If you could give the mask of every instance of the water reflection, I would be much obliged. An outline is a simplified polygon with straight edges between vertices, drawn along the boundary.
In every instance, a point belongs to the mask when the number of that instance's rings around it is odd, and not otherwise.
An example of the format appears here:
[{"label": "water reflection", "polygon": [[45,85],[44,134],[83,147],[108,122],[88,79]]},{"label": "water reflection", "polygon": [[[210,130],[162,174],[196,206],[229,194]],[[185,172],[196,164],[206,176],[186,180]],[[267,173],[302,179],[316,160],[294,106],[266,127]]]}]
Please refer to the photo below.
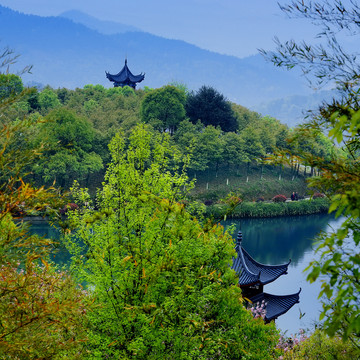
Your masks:
[{"label": "water reflection", "polygon": [[243,246],[257,261],[268,264],[277,264],[287,262],[290,258],[292,261],[292,265],[297,265],[302,259],[305,252],[312,248],[313,240],[321,231],[325,231],[329,222],[334,217],[327,215],[320,215],[291,217],[272,218],[258,219],[246,219],[235,222],[231,221],[224,222],[225,227],[233,222],[236,226],[235,236],[240,229],[243,233]]},{"label": "water reflection", "polygon": [[[60,229],[55,226],[50,225],[47,221],[43,220],[35,221],[31,222],[30,232],[36,234],[40,236],[54,240],[60,240]],[[71,257],[68,251],[63,244],[57,243],[55,248],[52,254],[51,260],[55,262],[59,266],[67,265],[69,262]]]},{"label": "water reflection", "polygon": [[[332,216],[326,214],[283,218],[261,219],[247,219],[236,222],[228,221],[223,225],[228,226],[233,222],[236,226],[235,238],[237,232],[241,229],[243,233],[243,246],[257,261],[267,264],[277,264],[287,262],[291,257],[292,261],[286,275],[282,276],[272,283],[265,286],[264,291],[269,293],[281,295],[296,293],[301,287],[300,302],[276,320],[277,326],[289,335],[298,332],[300,328],[312,330],[318,320],[322,305],[318,297],[321,285],[319,281],[311,284],[306,281],[306,274],[304,270],[310,262],[318,257],[314,252],[314,239],[321,231],[328,232],[339,227],[344,219],[336,219]],[[300,314],[305,314],[301,318]]]}]

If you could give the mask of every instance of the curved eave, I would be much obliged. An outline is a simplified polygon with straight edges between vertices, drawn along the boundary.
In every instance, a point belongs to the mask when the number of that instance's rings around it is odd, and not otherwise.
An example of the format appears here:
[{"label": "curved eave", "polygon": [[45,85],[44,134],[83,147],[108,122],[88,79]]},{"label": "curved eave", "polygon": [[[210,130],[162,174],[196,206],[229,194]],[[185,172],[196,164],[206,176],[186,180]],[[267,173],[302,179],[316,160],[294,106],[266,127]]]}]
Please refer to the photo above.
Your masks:
[{"label": "curved eave", "polygon": [[117,74],[111,74],[107,72],[106,73],[107,78],[111,81],[119,83],[125,83],[131,81],[129,82],[135,83],[140,82],[144,80],[145,74],[142,73],[138,75],[133,75],[127,66],[126,62],[122,70]]},{"label": "curved eave", "polygon": [[[250,286],[260,284],[260,272],[254,272],[249,269],[244,258],[243,252],[241,251],[241,247],[237,246],[236,249],[238,255],[237,258],[233,258],[233,262],[232,269],[235,270],[239,277],[239,281],[238,282],[240,286]],[[240,252],[239,250],[240,247]]]},{"label": "curved eave", "polygon": [[250,299],[253,304],[260,303],[264,300],[266,304],[266,310],[265,321],[271,321],[286,313],[287,311],[297,303],[299,303],[299,295],[301,291],[301,287],[297,293],[288,295],[275,295],[266,293],[262,293],[255,296]]},{"label": "curved eave", "polygon": [[253,259],[240,245],[242,256],[246,265],[250,272],[255,273],[260,273],[260,278],[259,280],[262,285],[265,285],[272,282],[282,275],[287,274],[288,267],[291,261],[290,259],[288,263],[277,265],[268,265],[262,264]]}]

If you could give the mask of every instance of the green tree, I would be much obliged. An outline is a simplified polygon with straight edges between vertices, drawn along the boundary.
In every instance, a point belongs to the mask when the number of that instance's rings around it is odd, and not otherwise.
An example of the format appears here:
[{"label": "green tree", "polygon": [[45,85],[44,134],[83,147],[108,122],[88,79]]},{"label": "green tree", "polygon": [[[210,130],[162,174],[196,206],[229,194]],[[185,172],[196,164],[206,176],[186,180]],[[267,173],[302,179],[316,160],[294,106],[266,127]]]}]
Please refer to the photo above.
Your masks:
[{"label": "green tree", "polygon": [[11,95],[15,95],[20,94],[23,90],[23,85],[22,80],[19,76],[12,74],[1,74],[0,72],[0,98],[3,99],[10,97]]},{"label": "green tree", "polygon": [[40,107],[44,113],[48,112],[51,109],[53,109],[61,106],[60,102],[56,94],[53,90],[49,88],[46,88],[40,92],[38,96],[38,102],[40,106]]},{"label": "green tree", "polygon": [[36,175],[41,176],[44,181],[52,183],[55,179],[60,186],[65,187],[70,185],[74,179],[83,180],[90,174],[101,170],[103,166],[101,157],[93,151],[93,144],[95,132],[91,125],[86,119],[76,116],[72,111],[62,108],[49,112],[47,120],[40,128],[38,136],[39,140],[47,139],[48,143],[51,144],[51,148],[44,152],[43,161],[34,164],[33,170]]},{"label": "green tree", "polygon": [[249,175],[250,167],[251,162],[255,162],[261,159],[266,154],[262,144],[261,138],[261,134],[259,130],[256,126],[256,124],[253,124],[244,129],[241,133],[240,138],[244,145],[246,157],[244,158],[247,163],[247,176]]},{"label": "green tree", "polygon": [[213,168],[217,171],[219,166],[222,161],[222,157],[224,149],[224,146],[222,132],[219,128],[215,128],[214,126],[206,126],[198,135],[196,144],[195,144],[193,153],[192,154],[193,160],[199,164],[202,163],[207,165],[204,170],[209,167]]},{"label": "green tree", "polygon": [[[25,213],[30,215],[35,211],[50,215],[63,203],[54,188],[35,187],[24,180],[28,166],[38,160],[46,144],[42,143],[37,147],[30,147],[29,143],[22,141],[24,134],[30,133],[39,126],[39,122],[24,118],[20,121],[3,121],[3,113],[6,109],[22,99],[27,92],[23,92],[6,99],[0,98],[0,117],[2,121],[0,133],[0,359],[44,359],[77,358],[81,357],[81,345],[86,336],[84,329],[85,324],[83,315],[88,307],[88,297],[76,285],[69,275],[54,268],[49,261],[49,255],[55,244],[51,240],[29,234],[27,225],[18,221],[17,216]],[[2,63],[10,63],[5,59]]]},{"label": "green tree", "polygon": [[144,126],[137,126],[128,140],[118,133],[110,144],[112,160],[107,172],[103,189],[99,193],[97,204],[99,211],[95,211],[88,207],[89,197],[84,189],[75,186],[72,190],[79,204],[86,202],[86,206],[70,215],[75,230],[67,235],[67,244],[73,256],[73,268],[78,274],[80,280],[87,282],[94,293],[99,304],[89,316],[91,322],[90,345],[89,349],[93,358],[103,357],[149,359],[167,358],[176,359],[218,358],[225,359],[271,359],[277,339],[277,332],[273,324],[266,325],[244,308],[235,273],[229,267],[234,251],[233,240],[221,226],[203,226],[187,212],[183,202],[186,191],[192,188],[179,164],[187,162],[172,145],[168,134],[146,131]]},{"label": "green tree", "polygon": [[237,121],[230,104],[223,95],[212,87],[203,86],[195,93],[193,92],[188,95],[186,105],[186,114],[194,124],[200,120],[205,126],[210,125],[215,127],[219,126],[224,131],[237,131]]},{"label": "green tree", "polygon": [[[310,263],[308,279],[313,282],[321,276],[322,288],[320,296],[324,295],[323,310],[320,318],[324,320],[324,330],[332,336],[339,332],[344,339],[350,338],[360,349],[360,310],[359,306],[360,288],[360,255],[359,251],[360,233],[360,204],[359,189],[360,171],[358,160],[360,144],[359,140],[360,116],[358,97],[360,67],[355,55],[346,53],[338,40],[337,34],[345,32],[351,35],[358,35],[360,27],[359,16],[360,6],[352,1],[345,6],[341,1],[325,1],[321,3],[310,1],[292,1],[290,5],[281,6],[288,15],[306,18],[321,26],[320,39],[324,40],[320,45],[312,46],[305,43],[299,44],[293,41],[278,44],[277,52],[268,54],[263,50],[276,65],[289,67],[300,66],[310,79],[314,79],[317,84],[335,83],[340,91],[336,98],[329,103],[323,103],[318,112],[309,123],[304,125],[304,134],[316,136],[318,131],[323,131],[336,146],[342,147],[342,152],[332,152],[329,159],[306,150],[299,153],[298,157],[302,162],[320,170],[322,175],[310,179],[309,185],[327,194],[331,200],[330,211],[335,211],[337,216],[344,215],[345,219],[339,229],[330,234],[320,235],[317,251],[320,255],[320,261]],[[287,158],[285,152],[282,158]]]},{"label": "green tree", "polygon": [[31,214],[40,212],[50,215],[63,204],[54,188],[37,188],[24,181],[22,177],[28,164],[32,163],[39,158],[41,148],[28,148],[17,144],[20,135],[39,124],[25,119],[18,123],[5,126],[0,131],[0,256],[0,359],[21,359],[50,358],[55,359],[65,357],[79,358],[81,353],[81,344],[86,338],[84,313],[88,307],[88,296],[80,289],[66,272],[58,271],[49,261],[49,256],[55,244],[52,240],[29,234],[28,227],[24,222],[15,221],[22,214]]},{"label": "green tree", "polygon": [[147,93],[141,104],[141,118],[145,123],[149,123],[156,129],[162,131],[168,130],[172,134],[174,133],[179,123],[185,119],[185,110],[184,106],[186,100],[185,93],[174,86],[167,85],[159,89],[152,90]]},{"label": "green tree", "polygon": [[240,132],[246,128],[246,127],[252,123],[256,122],[261,118],[260,114],[257,113],[253,111],[251,111],[245,107],[242,106],[231,102],[231,106],[235,116],[237,120],[237,128]]},{"label": "green tree", "polygon": [[229,132],[224,134],[223,141],[224,141],[223,154],[223,161],[227,163],[228,165],[233,167],[238,168],[242,163],[247,162],[248,158],[246,151],[244,139],[238,134],[233,132]]}]

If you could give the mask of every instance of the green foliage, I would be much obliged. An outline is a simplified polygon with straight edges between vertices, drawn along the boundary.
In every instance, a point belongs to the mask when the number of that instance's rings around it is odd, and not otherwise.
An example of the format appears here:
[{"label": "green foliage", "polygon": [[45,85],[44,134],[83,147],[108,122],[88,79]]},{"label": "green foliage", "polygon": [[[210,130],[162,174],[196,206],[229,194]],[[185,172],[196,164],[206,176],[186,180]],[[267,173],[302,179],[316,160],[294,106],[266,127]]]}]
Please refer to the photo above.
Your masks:
[{"label": "green foliage", "polygon": [[90,123],[83,118],[77,116],[72,112],[64,108],[60,108],[48,114],[47,121],[43,123],[40,129],[38,137],[39,140],[46,139],[51,146],[45,153],[46,161],[40,161],[33,166],[34,173],[41,176],[45,182],[52,182],[58,178],[59,186],[67,186],[75,179],[82,180],[91,173],[101,170],[103,166],[101,157],[92,150],[95,133]]},{"label": "green foliage", "polygon": [[346,360],[358,359],[359,355],[358,349],[350,341],[344,342],[338,336],[331,338],[326,335],[322,330],[317,329],[311,336],[297,345],[293,346],[293,349],[285,352],[282,358],[284,360],[300,360],[304,359],[313,360],[327,360],[331,359]]},{"label": "green foliage", "polygon": [[231,106],[235,116],[237,120],[237,129],[240,131],[244,130],[247,126],[253,123],[258,122],[261,118],[260,114],[255,112],[251,111],[245,107],[231,102]]},{"label": "green foliage", "polygon": [[311,166],[321,168],[322,172],[321,176],[311,178],[308,184],[331,197],[330,212],[336,212],[336,216],[344,215],[346,219],[338,230],[329,235],[323,234],[319,237],[319,244],[317,250],[320,255],[320,261],[312,262],[309,267],[309,273],[308,278],[311,282],[323,275],[327,276],[324,281],[322,276],[322,290],[320,294],[324,296],[323,311],[320,318],[324,320],[324,330],[332,336],[339,332],[345,339],[350,338],[359,343],[360,325],[360,308],[357,300],[360,295],[359,281],[360,277],[359,231],[360,227],[359,212],[360,201],[359,192],[360,169],[358,164],[360,111],[350,106],[337,104],[337,111],[331,108],[322,112],[324,117],[315,120],[309,126],[317,128],[322,127],[327,130],[331,139],[339,144],[344,144],[341,152],[336,152],[331,161],[307,152],[302,153],[302,159]]},{"label": "green foliage", "polygon": [[185,110],[184,106],[186,100],[185,93],[174,86],[166,85],[168,86],[153,90],[147,93],[141,104],[141,118],[145,123],[149,123],[156,129],[162,131],[168,130],[172,134],[174,133],[179,123],[185,119]]},{"label": "green foliage", "polygon": [[264,147],[262,143],[261,134],[257,125],[255,124],[251,124],[243,130],[240,134],[241,141],[242,141],[246,150],[247,157],[245,162],[250,162],[260,158],[266,154]]},{"label": "green foliage", "polygon": [[304,41],[300,42],[293,40],[282,42],[276,38],[277,52],[268,52],[261,49],[261,53],[271,60],[275,65],[285,67],[291,70],[294,66],[298,66],[306,76],[311,86],[318,88],[327,84],[333,85],[335,83],[339,85],[339,88],[343,87],[343,91],[347,93],[347,85],[351,84],[354,80],[359,79],[359,65],[357,57],[347,51],[347,47],[342,45],[339,39],[343,39],[350,35],[351,36],[358,35],[360,27],[358,19],[360,8],[359,4],[353,1],[347,2],[332,0],[325,0],[321,2],[306,0],[294,0],[289,3],[279,6],[289,18],[302,18],[307,19],[321,28],[316,37],[319,39],[317,44],[310,44]]},{"label": "green foliage", "polygon": [[12,74],[1,74],[0,72],[0,99],[4,99],[9,97],[12,96],[20,94],[23,90],[23,85],[22,80],[19,76]]},{"label": "green foliage", "polygon": [[225,132],[237,130],[237,121],[230,104],[225,98],[225,97],[212,87],[203,86],[195,93],[190,93],[187,98],[186,107],[186,114],[194,124],[200,120],[205,126],[210,125],[215,127],[219,126]]},{"label": "green foliage", "polygon": [[[201,122],[193,124],[186,119],[182,108],[185,100],[186,89],[178,84],[154,90],[135,90],[131,88],[132,95],[128,96],[123,94],[127,87],[106,89],[100,85],[85,85],[83,89],[78,88],[74,90],[45,88],[43,95],[49,93],[54,98],[56,103],[45,109],[40,106],[39,97],[42,93],[34,89],[22,102],[18,102],[5,116],[7,122],[22,118],[27,115],[38,117],[36,111],[40,111],[44,118],[52,118],[54,112],[60,110],[55,95],[60,103],[69,110],[78,118],[86,118],[95,131],[89,146],[83,151],[92,155],[88,159],[95,154],[100,156],[104,165],[110,161],[110,156],[107,145],[116,132],[121,128],[127,136],[133,127],[141,121],[141,105],[146,94],[158,94],[166,100],[165,109],[162,104],[151,102],[165,117],[169,115],[176,122],[182,120],[179,124],[166,130],[174,133],[174,139],[183,154],[191,154],[191,161],[188,167],[196,172],[215,171],[221,177],[220,166],[224,175],[229,176],[234,172],[238,174],[244,162],[249,164],[248,175],[259,166],[254,162],[276,145],[285,141],[286,128],[274,119],[261,116],[239,105],[231,104],[241,128],[239,132],[224,132],[212,126],[205,128]],[[79,172],[79,180],[93,192],[96,187],[101,185],[102,177],[102,172],[95,173],[91,167],[83,167],[79,165],[79,149],[73,150],[70,140],[70,145],[54,147],[53,152],[58,151],[62,153],[53,159],[52,164],[40,164],[40,167],[34,167],[35,175],[35,180],[39,183],[45,179],[50,182],[56,178],[56,183],[67,188]],[[154,118],[150,123],[156,128],[164,130],[162,122]],[[180,111],[175,110],[179,104],[176,98],[180,91]],[[99,157],[94,160],[94,168],[99,168]],[[58,140],[54,137],[50,141],[54,145]],[[74,164],[73,171],[68,171],[70,165]],[[227,196],[224,188],[225,195],[220,193],[219,197]],[[177,106],[171,106],[173,99]],[[90,164],[92,160],[84,162]],[[55,174],[57,168],[59,173]],[[278,191],[274,189],[273,194]],[[86,139],[85,144],[89,145]],[[55,105],[55,109],[50,108]]]},{"label": "green foliage", "polygon": [[46,88],[40,92],[38,96],[38,102],[41,109],[44,113],[48,112],[49,110],[54,109],[60,106],[61,105],[59,100],[56,94],[53,90],[49,88]]},{"label": "green foliage", "polygon": [[[326,199],[318,199],[310,201],[305,200],[301,201],[283,203],[265,202],[244,202],[228,215],[228,217],[239,218],[259,218],[283,216],[297,216],[328,212],[329,206],[329,200],[325,198]],[[227,210],[223,208],[226,205],[215,205],[207,207],[206,214],[211,215],[217,218]]]},{"label": "green foliage", "polygon": [[135,91],[132,87],[128,86],[124,86],[122,89],[122,94],[125,96],[130,96],[135,95]]},{"label": "green foliage", "polygon": [[174,86],[181,91],[186,95],[188,95],[189,91],[189,90],[186,84],[185,84],[181,82],[173,81],[168,84],[169,85]]},{"label": "green foliage", "polygon": [[[358,300],[360,296],[360,255],[359,250],[360,234],[360,179],[359,154],[360,144],[359,137],[360,121],[359,98],[359,65],[357,57],[353,54],[348,54],[337,40],[337,36],[340,32],[358,36],[360,27],[358,21],[360,6],[355,2],[343,3],[339,1],[325,1],[321,4],[313,1],[298,1],[280,7],[290,16],[306,18],[322,27],[318,38],[325,40],[320,45],[312,46],[303,42],[299,44],[293,41],[289,41],[282,44],[278,41],[278,52],[269,54],[270,59],[277,65],[290,67],[299,66],[310,80],[311,76],[318,85],[335,82],[338,92],[338,99],[334,98],[331,102],[323,103],[311,121],[300,129],[299,144],[301,148],[295,155],[304,164],[321,170],[321,176],[310,178],[309,185],[330,197],[330,212],[335,212],[337,216],[344,215],[345,219],[339,228],[332,233],[320,235],[317,251],[321,260],[312,262],[309,266],[308,280],[312,282],[319,278],[322,284],[323,308],[320,318],[324,320],[324,329],[331,337],[340,334],[344,340],[349,339],[360,349],[360,306]],[[317,149],[318,135],[321,131],[328,136],[328,141],[323,142],[326,149],[331,142],[334,150],[327,156]],[[282,153],[282,159],[287,158],[290,154]],[[335,150],[336,146],[341,147],[341,151]],[[305,142],[303,135],[307,135]]]},{"label": "green foliage", "polygon": [[245,146],[245,142],[243,138],[238,134],[234,132],[226,132],[223,137],[223,152],[222,161],[227,163],[231,166],[238,167],[242,162],[247,162],[248,158],[247,150]]},{"label": "green foliage", "polygon": [[85,113],[89,114],[90,113],[98,108],[99,106],[98,102],[92,99],[85,101],[84,105],[84,109]]},{"label": "green foliage", "polygon": [[254,320],[250,312],[243,306],[240,290],[236,285],[236,275],[229,267],[234,251],[233,239],[219,226],[208,225],[204,227],[187,212],[184,202],[186,192],[191,188],[181,164],[188,162],[172,144],[168,134],[146,131],[143,126],[137,126],[131,134],[129,141],[120,134],[116,135],[110,145],[112,160],[107,172],[103,188],[98,195],[96,212],[89,205],[87,191],[76,186],[72,190],[80,209],[69,215],[75,230],[66,235],[67,245],[73,255],[73,269],[82,281],[86,281],[96,296],[99,306],[88,316],[91,323],[89,338],[90,358],[112,357],[122,359],[156,359],[160,358],[183,359],[215,358],[230,359],[272,359],[278,333],[273,325],[265,325],[260,319]]},{"label": "green foliage", "polygon": [[[88,309],[87,294],[79,289],[67,273],[56,270],[42,259],[44,266],[41,267],[37,265],[35,254],[26,258],[26,263],[20,266],[20,262],[13,264],[9,263],[7,257],[2,256],[0,267],[2,279],[0,286],[0,315],[1,319],[0,340],[0,359],[35,359],[44,358],[59,359],[64,358],[81,359],[81,342],[86,340],[85,323],[84,315]],[[29,243],[40,244],[42,240],[24,233],[13,223],[11,218],[0,220],[1,241],[5,235],[26,237]],[[16,244],[15,238],[11,240]]]},{"label": "green foliage", "polygon": [[[15,214],[20,209],[29,214],[41,210],[48,215],[54,214],[62,202],[54,188],[36,188],[24,181],[25,169],[41,156],[41,150],[46,146],[42,143],[38,148],[24,141],[29,133],[39,126],[39,122],[26,119],[20,121],[4,124],[0,131],[0,326],[0,359],[40,359],[81,358],[81,341],[86,340],[84,313],[88,307],[88,298],[75,284],[70,276],[64,272],[56,270],[48,261],[49,254],[54,245],[51,240],[29,234],[26,224],[15,220]],[[0,102],[0,112],[4,110],[5,104]]]}]

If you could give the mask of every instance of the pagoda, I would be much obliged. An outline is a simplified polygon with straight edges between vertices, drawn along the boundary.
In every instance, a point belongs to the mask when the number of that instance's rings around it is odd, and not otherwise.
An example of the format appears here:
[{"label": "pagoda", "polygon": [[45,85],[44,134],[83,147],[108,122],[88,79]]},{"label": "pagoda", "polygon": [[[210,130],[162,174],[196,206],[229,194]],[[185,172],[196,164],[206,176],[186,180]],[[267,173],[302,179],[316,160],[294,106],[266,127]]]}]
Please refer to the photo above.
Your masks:
[{"label": "pagoda", "polygon": [[111,82],[114,82],[114,87],[120,87],[129,86],[135,89],[136,87],[136,83],[138,83],[144,80],[145,74],[142,73],[138,75],[133,75],[127,65],[127,59],[125,59],[125,64],[121,71],[119,73],[115,75],[111,74],[106,71],[105,70],[106,76]]},{"label": "pagoda", "polygon": [[265,303],[265,322],[269,322],[277,318],[288,311],[293,306],[297,303],[299,303],[299,295],[301,291],[301,287],[297,293],[288,295],[275,295],[262,292],[264,285],[271,283],[281,276],[286,274],[291,260],[287,263],[279,265],[265,265],[258,262],[251,257],[242,246],[242,232],[240,231],[238,235],[235,249],[237,253],[237,258],[234,258],[232,267],[239,276],[239,286],[241,287],[244,298],[248,299],[251,304],[259,304],[263,302]]}]

